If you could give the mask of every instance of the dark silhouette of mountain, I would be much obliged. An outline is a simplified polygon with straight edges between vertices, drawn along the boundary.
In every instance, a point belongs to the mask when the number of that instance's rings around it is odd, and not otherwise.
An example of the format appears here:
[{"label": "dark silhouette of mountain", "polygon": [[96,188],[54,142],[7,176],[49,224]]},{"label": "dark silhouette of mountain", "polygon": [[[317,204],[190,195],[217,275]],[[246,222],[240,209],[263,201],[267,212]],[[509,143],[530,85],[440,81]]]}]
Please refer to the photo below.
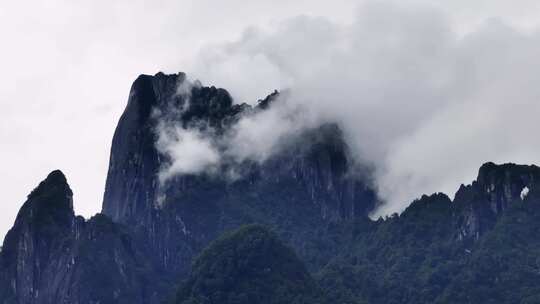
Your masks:
[{"label": "dark silhouette of mountain", "polygon": [[151,301],[153,297],[157,297],[158,284],[152,283],[156,276],[141,254],[124,228],[102,215],[97,215],[87,221],[74,215],[72,203],[72,192],[62,172],[57,170],[50,173],[44,181],[31,193],[18,214],[15,224],[6,236],[0,257],[0,299],[2,303],[142,303]]},{"label": "dark silhouette of mountain", "polygon": [[[461,185],[453,200],[442,194],[425,195],[411,204],[401,215],[373,221],[367,216],[379,202],[370,184],[370,170],[356,173],[339,125],[326,123],[303,131],[265,162],[244,161],[235,165],[239,173],[233,180],[222,174],[179,174],[165,181],[159,179],[159,172],[169,160],[156,149],[159,122],[165,122],[209,133],[215,140],[226,140],[227,132],[243,117],[267,111],[282,100],[279,92],[274,92],[254,106],[234,104],[226,90],[188,82],[185,74],[167,75],[159,73],[154,76],[141,75],[132,86],[128,103],[114,134],[102,213],[87,220],[74,214],[71,189],[61,171],[53,171],[28,197],[6,237],[0,255],[0,303],[34,304],[55,303],[160,303],[167,298],[180,303],[443,303],[539,303],[540,251],[540,198],[539,189],[540,167],[486,163],[480,169],[477,179],[469,185]],[[227,172],[229,164],[220,164],[218,172]],[[255,223],[263,225],[273,232],[259,226],[243,226]]]}]

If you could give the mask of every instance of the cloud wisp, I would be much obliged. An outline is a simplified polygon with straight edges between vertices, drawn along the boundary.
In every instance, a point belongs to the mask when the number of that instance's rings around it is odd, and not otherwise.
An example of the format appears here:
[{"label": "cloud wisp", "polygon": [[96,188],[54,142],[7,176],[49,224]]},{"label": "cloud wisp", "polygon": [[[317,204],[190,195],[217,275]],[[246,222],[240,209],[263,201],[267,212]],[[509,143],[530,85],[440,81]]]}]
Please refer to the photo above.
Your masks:
[{"label": "cloud wisp", "polygon": [[207,122],[199,121],[184,123],[181,118],[183,113],[189,109],[191,102],[191,92],[194,87],[201,86],[201,82],[184,79],[178,84],[177,93],[182,101],[181,105],[172,104],[166,105],[164,109],[154,109],[153,117],[157,121],[155,132],[157,136],[156,147],[163,157],[159,178],[162,185],[176,176],[186,175],[207,174],[234,180],[241,176],[242,165],[248,162],[261,164],[276,155],[290,143],[294,142],[305,130],[318,126],[320,122],[311,112],[300,105],[287,102],[286,94],[279,94],[275,93],[271,95],[272,105],[264,108],[247,106],[222,130],[217,130]]}]

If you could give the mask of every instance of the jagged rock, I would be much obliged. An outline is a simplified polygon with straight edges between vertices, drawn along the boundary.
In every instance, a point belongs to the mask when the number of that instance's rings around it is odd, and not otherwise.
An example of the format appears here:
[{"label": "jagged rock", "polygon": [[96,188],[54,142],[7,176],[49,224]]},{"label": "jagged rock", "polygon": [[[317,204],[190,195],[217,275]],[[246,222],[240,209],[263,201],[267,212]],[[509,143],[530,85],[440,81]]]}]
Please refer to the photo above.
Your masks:
[{"label": "jagged rock", "polygon": [[61,171],[53,171],[28,197],[17,217],[15,224],[6,236],[0,256],[0,303],[34,304],[80,303],[154,303],[158,300],[155,292],[158,288],[151,279],[154,273],[134,247],[131,239],[125,229],[115,224],[102,214],[86,221],[81,217],[75,217],[73,210],[72,192]]},{"label": "jagged rock", "polygon": [[47,297],[47,285],[57,283],[62,280],[53,280],[41,281],[41,277],[49,277],[56,273],[63,274],[60,270],[55,267],[55,250],[65,245],[65,239],[69,237],[75,226],[75,218],[72,207],[72,193],[63,174],[58,170],[50,173],[28,197],[27,201],[23,205],[18,214],[14,225],[5,238],[1,254],[1,274],[3,278],[3,285],[0,289],[0,298],[7,298],[15,303],[35,303],[35,299],[39,297]]},{"label": "jagged rock", "polygon": [[478,177],[472,184],[467,186],[461,185],[455,196],[454,202],[459,210],[457,219],[459,228],[458,238],[464,240],[477,240],[485,232],[491,229],[502,212],[507,209],[513,204],[518,204],[523,201],[521,197],[523,189],[528,188],[527,192],[534,188],[538,188],[538,182],[540,179],[540,167],[510,164],[497,165],[493,163],[485,163],[479,170]]}]

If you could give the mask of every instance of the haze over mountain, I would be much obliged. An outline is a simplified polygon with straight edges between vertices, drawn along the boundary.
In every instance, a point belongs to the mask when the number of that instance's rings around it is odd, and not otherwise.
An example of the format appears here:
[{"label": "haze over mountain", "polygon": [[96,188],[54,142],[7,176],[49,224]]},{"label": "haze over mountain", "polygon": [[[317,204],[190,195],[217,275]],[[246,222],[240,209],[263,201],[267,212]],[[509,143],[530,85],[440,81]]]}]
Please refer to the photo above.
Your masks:
[{"label": "haze over mountain", "polygon": [[[227,88],[237,102],[253,103],[275,89],[295,88],[301,104],[320,105],[313,108],[340,120],[355,131],[348,141],[356,146],[362,160],[377,164],[377,179],[391,205],[381,213],[400,211],[419,193],[441,191],[451,194],[456,183],[473,179],[479,163],[489,160],[503,162],[537,163],[537,141],[530,139],[531,125],[538,113],[536,81],[533,72],[537,63],[538,1],[522,0],[512,4],[507,1],[335,1],[331,4],[319,1],[259,1],[255,4],[235,1],[226,5],[207,1],[162,1],[159,6],[147,1],[121,1],[112,5],[106,1],[93,1],[92,5],[56,0],[45,3],[11,3],[0,8],[0,31],[6,42],[0,53],[0,61],[4,71],[1,76],[0,101],[5,115],[0,125],[0,138],[4,145],[0,152],[0,166],[11,173],[0,178],[8,202],[22,202],[28,190],[54,168],[62,168],[76,189],[77,212],[89,217],[99,211],[107,166],[110,133],[122,111],[127,87],[141,73],[188,71],[192,79]],[[17,204],[6,204],[0,217],[0,231],[7,231],[13,222],[18,208]],[[346,114],[358,112],[362,119],[352,119]],[[435,161],[442,158],[452,160],[446,163]],[[365,105],[371,99],[376,106]],[[317,65],[310,64],[315,56]]]}]

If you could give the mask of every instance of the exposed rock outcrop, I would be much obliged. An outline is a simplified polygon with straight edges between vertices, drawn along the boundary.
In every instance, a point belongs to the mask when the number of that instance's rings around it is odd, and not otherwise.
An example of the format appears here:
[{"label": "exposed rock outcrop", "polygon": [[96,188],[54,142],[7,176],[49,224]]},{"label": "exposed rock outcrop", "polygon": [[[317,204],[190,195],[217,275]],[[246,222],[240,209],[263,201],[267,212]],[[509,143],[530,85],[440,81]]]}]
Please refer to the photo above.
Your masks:
[{"label": "exposed rock outcrop", "polygon": [[464,240],[477,240],[482,234],[491,229],[500,215],[513,204],[521,204],[526,197],[522,197],[523,190],[527,188],[527,195],[532,188],[537,189],[540,179],[540,168],[533,166],[510,164],[497,165],[493,163],[485,163],[479,170],[477,179],[471,184],[466,186],[461,185],[455,196],[454,202],[458,210],[457,212],[459,229],[458,238]]},{"label": "exposed rock outcrop", "polygon": [[36,304],[79,303],[156,303],[158,286],[152,282],[154,272],[136,248],[127,232],[104,215],[98,215],[87,221],[74,215],[72,203],[72,192],[61,171],[53,171],[28,197],[18,215],[14,226],[6,236],[0,256],[0,303]]}]

